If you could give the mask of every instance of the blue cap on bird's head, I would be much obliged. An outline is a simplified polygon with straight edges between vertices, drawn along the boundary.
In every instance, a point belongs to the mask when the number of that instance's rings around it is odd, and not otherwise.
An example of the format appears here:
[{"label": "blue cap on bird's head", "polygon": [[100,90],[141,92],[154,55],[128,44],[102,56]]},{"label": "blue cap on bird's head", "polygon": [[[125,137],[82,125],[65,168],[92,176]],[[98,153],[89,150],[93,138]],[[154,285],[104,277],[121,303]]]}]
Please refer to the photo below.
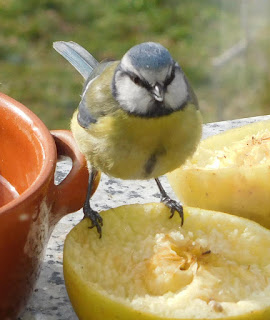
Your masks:
[{"label": "blue cap on bird's head", "polygon": [[167,66],[172,64],[173,60],[168,50],[159,43],[151,42],[146,42],[135,46],[130,49],[126,54],[128,57],[131,64],[137,69],[160,70]]}]

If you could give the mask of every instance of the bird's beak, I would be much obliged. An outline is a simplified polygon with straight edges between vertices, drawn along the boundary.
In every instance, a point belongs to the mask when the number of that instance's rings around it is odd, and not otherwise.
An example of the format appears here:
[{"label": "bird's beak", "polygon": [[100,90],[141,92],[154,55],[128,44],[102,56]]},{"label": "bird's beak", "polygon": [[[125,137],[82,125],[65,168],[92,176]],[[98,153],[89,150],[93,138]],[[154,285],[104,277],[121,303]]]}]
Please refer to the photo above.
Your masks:
[{"label": "bird's beak", "polygon": [[158,83],[156,83],[152,90],[152,93],[155,100],[160,102],[164,100],[164,90],[163,86]]}]

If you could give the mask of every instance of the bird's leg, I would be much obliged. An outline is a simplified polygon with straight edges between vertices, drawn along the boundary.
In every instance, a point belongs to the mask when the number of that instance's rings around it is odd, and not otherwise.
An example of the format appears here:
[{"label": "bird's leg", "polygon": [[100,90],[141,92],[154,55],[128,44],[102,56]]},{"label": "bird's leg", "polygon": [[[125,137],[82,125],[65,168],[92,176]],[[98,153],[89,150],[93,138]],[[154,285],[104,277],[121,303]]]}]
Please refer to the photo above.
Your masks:
[{"label": "bird's leg", "polygon": [[103,220],[102,218],[99,214],[98,212],[93,210],[90,205],[90,201],[93,185],[95,178],[98,173],[98,171],[94,168],[92,166],[91,172],[89,176],[89,179],[87,193],[86,199],[83,207],[84,219],[87,218],[91,219],[92,225],[90,228],[96,227],[98,234],[101,239],[102,233]]},{"label": "bird's leg", "polygon": [[181,226],[183,225],[184,221],[183,207],[176,201],[170,198],[166,192],[161,184],[160,180],[157,178],[155,178],[155,180],[160,191],[161,195],[161,202],[165,204],[170,210],[171,214],[170,217],[171,219],[174,215],[174,214],[176,210],[179,214],[181,219]]}]

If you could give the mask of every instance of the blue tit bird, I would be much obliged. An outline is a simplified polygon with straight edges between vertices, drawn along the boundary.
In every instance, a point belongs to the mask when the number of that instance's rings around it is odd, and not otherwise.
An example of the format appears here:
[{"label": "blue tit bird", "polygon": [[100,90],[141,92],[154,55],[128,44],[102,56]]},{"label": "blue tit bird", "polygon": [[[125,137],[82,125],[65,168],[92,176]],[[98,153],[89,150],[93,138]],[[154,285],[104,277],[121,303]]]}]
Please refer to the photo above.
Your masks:
[{"label": "blue tit bird", "polygon": [[85,80],[80,103],[71,120],[71,129],[80,150],[86,158],[90,172],[87,197],[83,209],[84,217],[89,217],[101,237],[103,221],[99,213],[93,210],[90,205],[90,196],[95,176],[100,171],[110,176],[123,179],[147,179],[154,178],[161,193],[161,201],[170,208],[171,217],[178,211],[183,225],[183,208],[177,201],[170,199],[160,182],[159,176],[171,171],[183,164],[187,158],[193,154],[201,137],[202,121],[196,96],[179,64],[173,59],[168,50],[159,43],[149,42],[136,45],[126,52],[120,61],[103,61],[99,63],[90,53],[76,43],[59,41],[54,43],[54,48],[78,70]]}]

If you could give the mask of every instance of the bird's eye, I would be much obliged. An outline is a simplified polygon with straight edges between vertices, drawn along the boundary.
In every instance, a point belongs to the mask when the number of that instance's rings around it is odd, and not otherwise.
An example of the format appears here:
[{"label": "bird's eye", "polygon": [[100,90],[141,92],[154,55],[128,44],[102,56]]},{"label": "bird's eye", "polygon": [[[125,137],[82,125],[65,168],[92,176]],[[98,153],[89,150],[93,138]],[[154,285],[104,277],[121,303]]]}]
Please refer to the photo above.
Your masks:
[{"label": "bird's eye", "polygon": [[144,79],[137,76],[138,75],[133,74],[128,76],[130,77],[130,78],[135,84],[148,90],[152,89],[151,85]]},{"label": "bird's eye", "polygon": [[142,84],[141,83],[141,81],[139,77],[137,76],[136,75],[133,79],[133,82],[138,85]]}]

